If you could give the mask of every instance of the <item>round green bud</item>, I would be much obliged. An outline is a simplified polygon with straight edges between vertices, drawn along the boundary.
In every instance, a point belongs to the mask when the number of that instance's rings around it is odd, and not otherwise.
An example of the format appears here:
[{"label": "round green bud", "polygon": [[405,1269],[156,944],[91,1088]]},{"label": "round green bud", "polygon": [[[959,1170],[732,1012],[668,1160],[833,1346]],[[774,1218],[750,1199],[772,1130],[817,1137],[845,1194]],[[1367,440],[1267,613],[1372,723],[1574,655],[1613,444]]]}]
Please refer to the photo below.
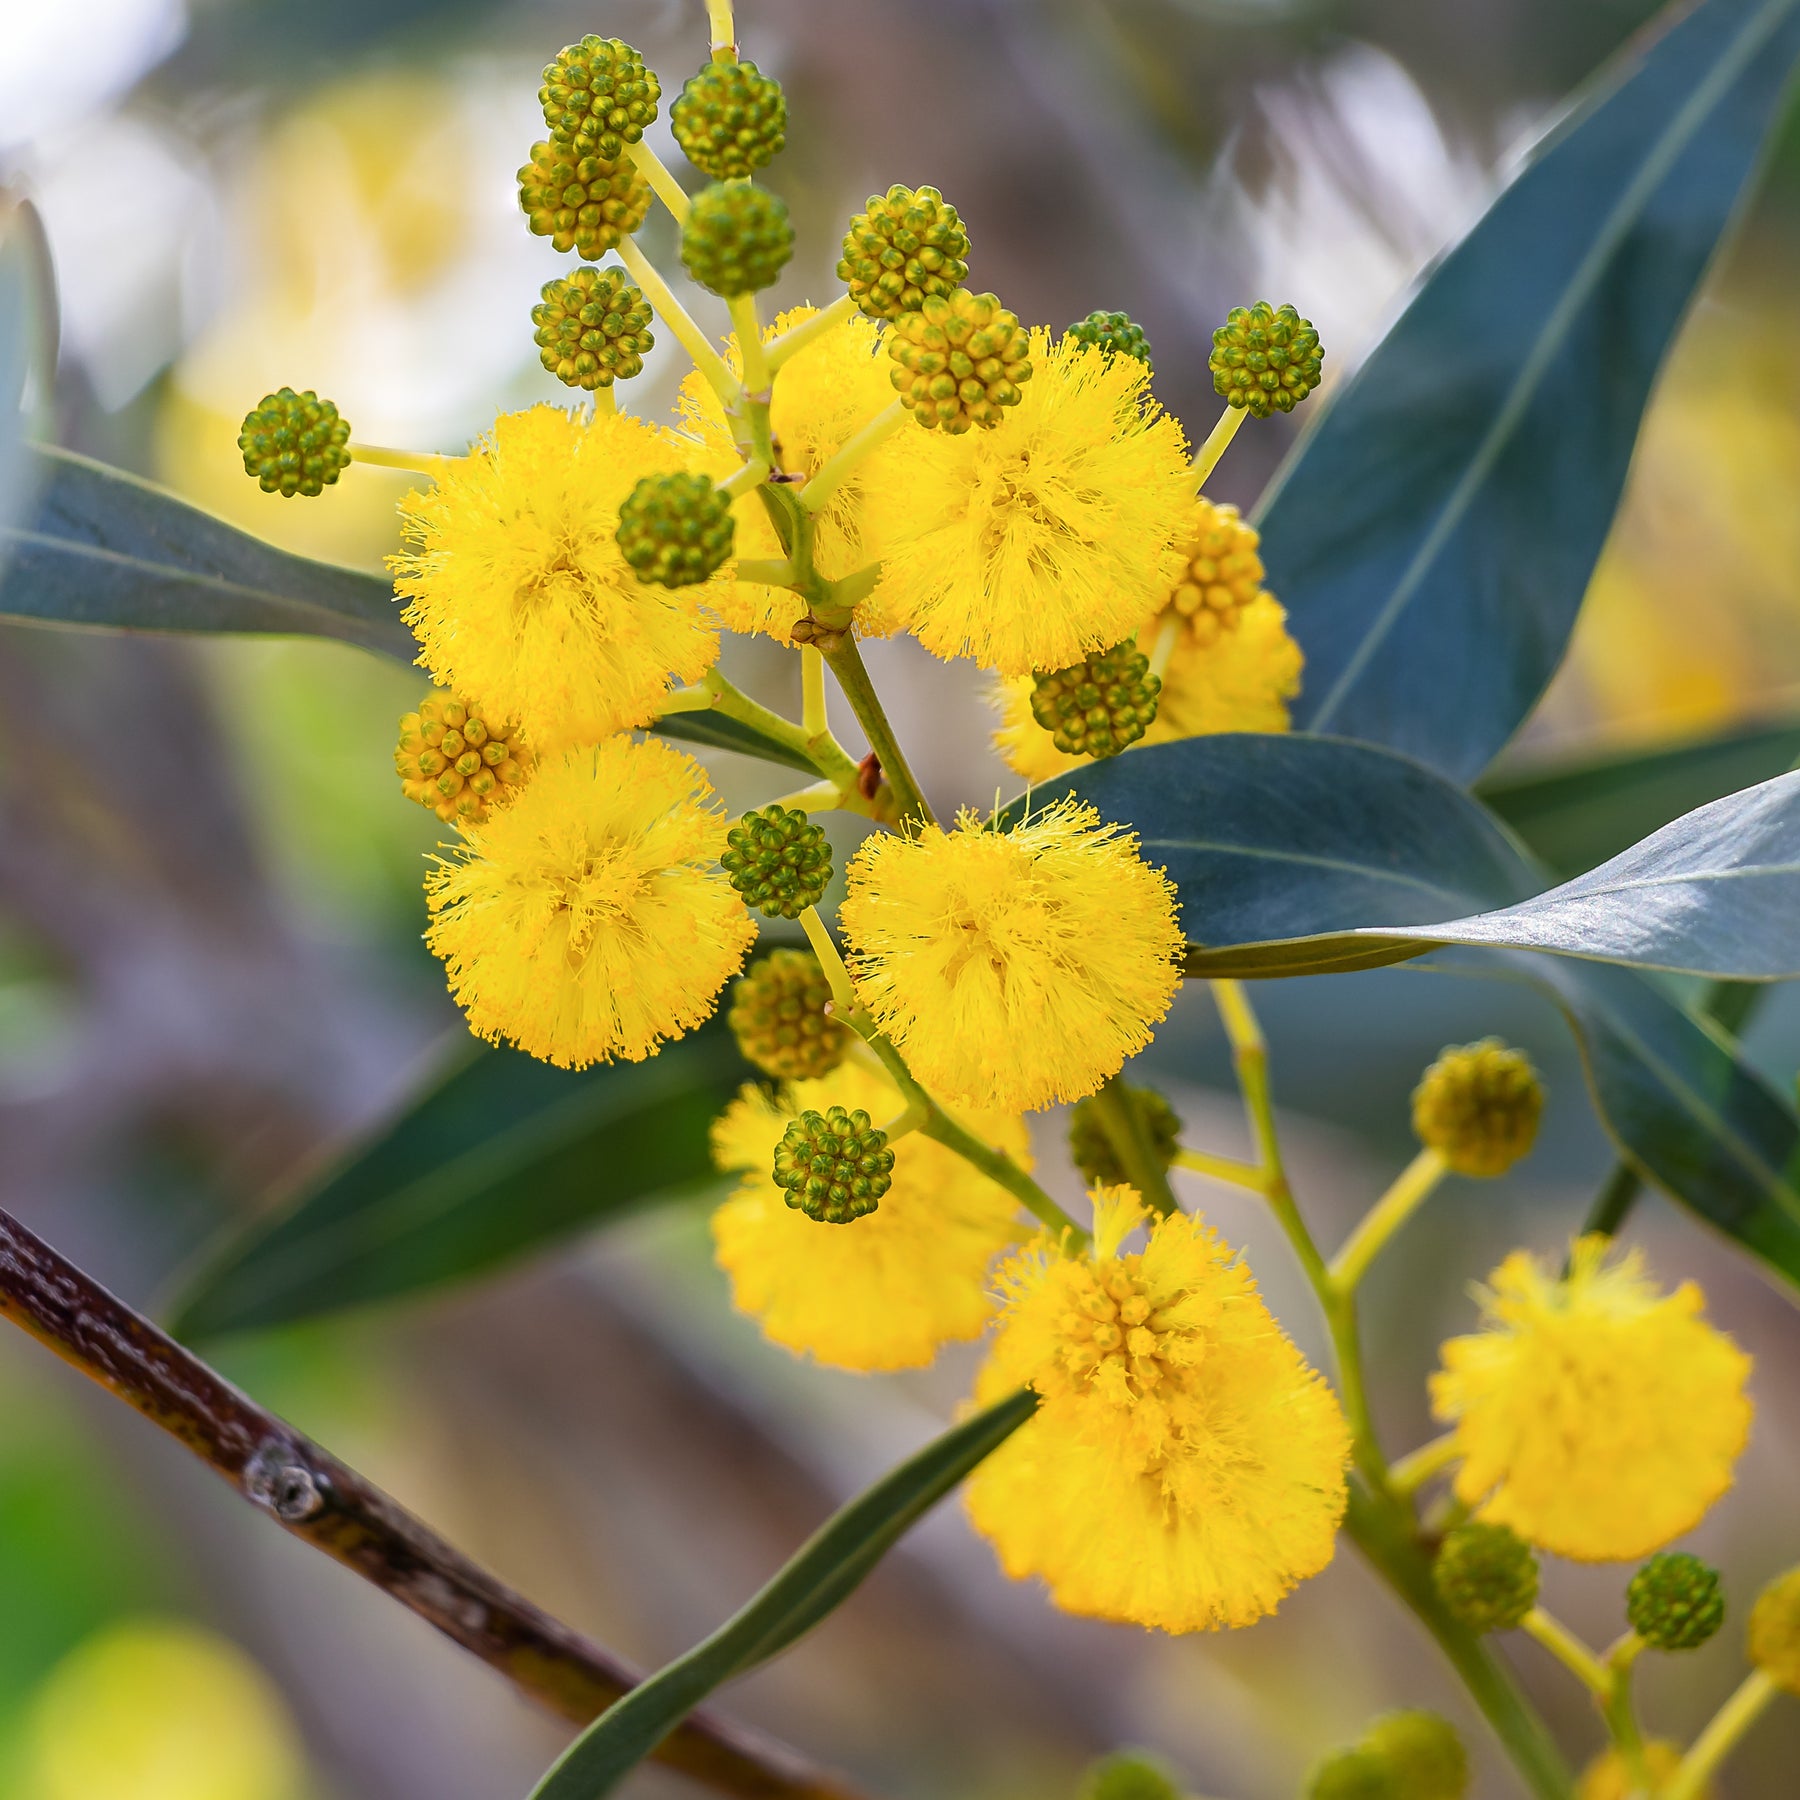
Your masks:
[{"label": "round green bud", "polygon": [[723,298],[730,299],[771,287],[794,252],[794,233],[785,202],[768,190],[757,186],[714,183],[694,197],[682,229],[680,252],[683,265],[697,283]]},{"label": "round green bud", "polygon": [[1464,1625],[1478,1633],[1517,1628],[1536,1603],[1539,1579],[1538,1562],[1532,1548],[1507,1525],[1476,1521],[1458,1527],[1445,1536],[1433,1564],[1433,1583],[1446,1608]]},{"label": "round green bud", "polygon": [[743,1055],[762,1072],[778,1080],[814,1079],[829,1073],[842,1062],[850,1036],[849,1029],[826,1012],[833,994],[816,957],[802,950],[781,947],[758,959],[732,986],[728,1021]]},{"label": "round green bud", "polygon": [[[1075,1104],[1069,1117],[1069,1148],[1072,1161],[1089,1184],[1116,1185],[1129,1181],[1106,1132],[1095,1096],[1090,1096]],[[1153,1089],[1120,1084],[1119,1091],[1132,1111],[1160,1166],[1166,1169],[1172,1164],[1183,1124],[1167,1100]]]},{"label": "round green bud", "polygon": [[1224,325],[1215,330],[1209,361],[1216,391],[1229,405],[1246,409],[1258,417],[1267,417],[1272,410],[1290,411],[1321,382],[1322,354],[1317,331],[1288,304],[1275,309],[1261,300],[1250,307],[1232,308]]},{"label": "round green bud", "polygon": [[1162,681],[1149,672],[1148,659],[1128,640],[1065,668],[1036,674],[1029,706],[1038,724],[1051,733],[1056,748],[1065,754],[1109,758],[1143,737],[1156,716]]},{"label": "round green bud", "polygon": [[621,41],[590,34],[566,48],[546,67],[539,96],[550,138],[573,149],[578,156],[594,156],[613,163],[623,156],[626,145],[640,141],[646,126],[656,118],[661,91],[658,79],[637,51]]},{"label": "round green bud", "polygon": [[1748,1630],[1748,1659],[1786,1691],[1800,1695],[1800,1567],[1781,1575],[1764,1589],[1754,1604]]},{"label": "round green bud", "polygon": [[1112,354],[1126,355],[1142,362],[1148,370],[1153,367],[1149,343],[1142,329],[1123,312],[1094,311],[1085,318],[1070,325],[1064,335]]},{"label": "round green bud", "polygon": [[1439,1152],[1453,1172],[1474,1177],[1495,1177],[1503,1174],[1533,1148],[1543,1104],[1543,1087],[1529,1058],[1522,1052],[1505,1047],[1496,1037],[1468,1045],[1446,1048],[1424,1074],[1412,1097],[1412,1124],[1421,1143]]},{"label": "round green bud", "polygon": [[731,558],[736,528],[729,501],[703,472],[679,472],[642,478],[621,505],[616,540],[624,558],[642,580],[675,589],[704,582]]},{"label": "round green bud", "polygon": [[1022,384],[1030,379],[1029,336],[1015,315],[1001,306],[996,296],[959,289],[948,295],[928,295],[919,308],[897,314],[885,336],[889,356],[896,365],[890,376],[904,406],[921,425],[956,435],[975,427],[990,429],[1001,423],[1005,408],[1019,404]]},{"label": "round green bud", "polygon": [[880,1197],[889,1190],[894,1159],[885,1135],[862,1109],[851,1111],[835,1104],[824,1114],[809,1109],[789,1124],[774,1154],[774,1180],[785,1192],[786,1204],[820,1223],[847,1224],[876,1210]]},{"label": "round green bud", "polygon": [[920,308],[928,296],[948,297],[958,290],[968,273],[969,238],[955,209],[934,186],[911,189],[897,183],[884,195],[870,196],[865,210],[851,219],[837,271],[859,309],[873,319],[889,319]]},{"label": "round green bud", "polygon": [[747,812],[727,834],[728,847],[719,859],[733,886],[749,905],[768,916],[794,919],[822,898],[832,874],[832,853],[823,828],[809,820],[804,812],[777,804]]},{"label": "round green bud", "polygon": [[481,824],[492,809],[515,797],[531,768],[530,754],[518,740],[518,728],[465,699],[436,689],[418,707],[401,718],[394,762],[406,797],[434,811],[442,823]]},{"label": "round green bud", "polygon": [[773,160],[785,145],[787,106],[780,84],[747,61],[709,63],[687,81],[670,114],[675,139],[692,163],[716,182],[749,177]]},{"label": "round green bud", "polygon": [[1398,1800],[1390,1769],[1383,1758],[1361,1745],[1331,1753],[1315,1765],[1308,1778],[1305,1790],[1306,1800]]},{"label": "round green bud", "polygon": [[566,278],[548,281],[531,313],[542,365],[567,386],[591,390],[610,387],[614,381],[632,378],[642,371],[644,356],[653,348],[652,309],[640,290],[616,269],[579,268]]},{"label": "round green bud", "polygon": [[1632,1575],[1627,1591],[1627,1616],[1632,1629],[1651,1645],[1666,1652],[1698,1648],[1718,1632],[1726,1610],[1718,1572],[1690,1553],[1656,1553]]},{"label": "round green bud", "polygon": [[629,160],[608,161],[552,140],[533,145],[531,160],[518,171],[520,202],[532,233],[550,238],[557,251],[574,250],[587,261],[597,261],[638,229],[646,218],[653,194]]},{"label": "round green bud", "polygon": [[299,393],[288,387],[267,395],[246,415],[238,440],[246,473],[256,478],[263,491],[287,496],[317,497],[326,486],[335,484],[352,459],[347,446],[351,429],[331,401],[320,399],[312,389]]},{"label": "round green bud", "polygon": [[1140,1752],[1120,1751],[1096,1761],[1084,1772],[1076,1800],[1181,1800],[1181,1790],[1171,1771],[1158,1759]]},{"label": "round green bud", "polygon": [[1432,1712],[1409,1709],[1388,1714],[1375,1720],[1363,1737],[1360,1747],[1385,1763],[1394,1800],[1464,1800],[1471,1779],[1466,1750],[1452,1724]]}]

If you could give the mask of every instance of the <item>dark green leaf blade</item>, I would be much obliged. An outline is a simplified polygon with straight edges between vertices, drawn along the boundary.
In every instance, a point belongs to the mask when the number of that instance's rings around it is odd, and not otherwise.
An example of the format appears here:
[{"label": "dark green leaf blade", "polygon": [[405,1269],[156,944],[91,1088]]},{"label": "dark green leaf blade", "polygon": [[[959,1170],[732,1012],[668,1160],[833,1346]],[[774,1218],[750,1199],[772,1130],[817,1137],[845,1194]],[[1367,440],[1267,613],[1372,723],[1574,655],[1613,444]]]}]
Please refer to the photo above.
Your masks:
[{"label": "dark green leaf blade", "polygon": [[710,747],[726,749],[790,767],[816,777],[823,777],[824,771],[802,752],[758,731],[752,726],[714,711],[672,713],[659,719],[650,727],[656,734]]},{"label": "dark green leaf blade", "polygon": [[533,1791],[532,1800],[601,1800],[709,1693],[787,1648],[846,1598],[904,1532],[1033,1415],[1038,1400],[1023,1389],[944,1434],[839,1511],[739,1613],[698,1646],[645,1681],[607,1711],[574,1742]]},{"label": "dark green leaf blade", "polygon": [[1558,876],[1571,878],[1622,852],[1673,819],[1720,797],[1779,775],[1800,759],[1800,722],[1762,725],[1652,750],[1609,754],[1486,777],[1475,788],[1476,795]]},{"label": "dark green leaf blade", "polygon": [[1430,274],[1381,343],[1339,391],[1258,508],[1270,581],[1308,658],[1297,727],[1391,745],[1465,782],[1481,772],[1532,708],[1563,654],[1577,610],[1616,510],[1643,409],[1661,362],[1758,164],[1800,55],[1798,0],[1701,0],[1641,47],[1546,140],[1470,232]]},{"label": "dark green leaf blade", "polygon": [[0,577],[0,615],[54,625],[151,631],[302,634],[339,639],[411,662],[417,650],[385,578],[281,551],[151,484],[64,450],[39,448],[31,456],[38,485],[36,506],[28,520],[0,526],[0,550],[12,559]]},{"label": "dark green leaf blade", "polygon": [[[58,323],[54,277],[41,219],[30,202],[0,190],[0,531],[28,515],[36,496],[37,466],[29,442],[44,426],[56,357]],[[0,568],[4,567],[9,550],[0,536]]]},{"label": "dark green leaf blade", "polygon": [[371,1141],[224,1248],[188,1286],[172,1309],[171,1331],[186,1340],[260,1329],[394,1298],[485,1274],[655,1197],[694,1188],[712,1175],[707,1133],[712,1119],[749,1073],[720,1018],[645,1062],[605,1065],[581,1072],[562,1071],[514,1051],[468,1046],[445,1078]]}]

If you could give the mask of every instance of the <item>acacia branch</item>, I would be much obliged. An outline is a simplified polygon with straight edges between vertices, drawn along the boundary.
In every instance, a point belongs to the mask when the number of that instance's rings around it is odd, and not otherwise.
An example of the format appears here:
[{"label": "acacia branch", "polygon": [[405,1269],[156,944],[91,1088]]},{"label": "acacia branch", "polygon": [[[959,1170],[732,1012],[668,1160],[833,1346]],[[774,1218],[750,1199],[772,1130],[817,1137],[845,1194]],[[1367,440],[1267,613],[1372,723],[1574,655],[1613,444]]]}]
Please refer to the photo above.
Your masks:
[{"label": "acacia branch", "polygon": [[[103,1289],[7,1214],[0,1210],[0,1313],[189,1449],[250,1502],[290,1532],[372,1583],[511,1681],[517,1688],[575,1725],[585,1725],[639,1682],[638,1673],[513,1591],[431,1532],[397,1503],[296,1430],[252,1402],[198,1358]],[[862,1800],[844,1780],[807,1762],[794,1750],[728,1722],[694,1712],[654,1753],[656,1760],[741,1800]]]}]

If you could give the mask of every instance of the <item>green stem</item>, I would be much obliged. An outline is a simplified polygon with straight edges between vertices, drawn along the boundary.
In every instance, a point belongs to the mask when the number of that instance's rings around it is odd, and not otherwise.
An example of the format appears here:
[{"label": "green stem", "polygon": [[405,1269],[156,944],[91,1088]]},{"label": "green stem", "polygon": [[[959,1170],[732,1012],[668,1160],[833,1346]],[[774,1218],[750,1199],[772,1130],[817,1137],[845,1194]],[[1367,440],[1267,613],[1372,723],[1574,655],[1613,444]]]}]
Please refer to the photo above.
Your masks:
[{"label": "green stem", "polygon": [[1173,1166],[1196,1173],[1216,1181],[1248,1189],[1260,1194],[1264,1192],[1265,1184],[1261,1169],[1251,1164],[1193,1149],[1181,1148],[1175,1154]]},{"label": "green stem", "polygon": [[1397,1497],[1409,1498],[1434,1477],[1460,1459],[1461,1452],[1459,1435],[1453,1431],[1430,1441],[1416,1450],[1396,1460],[1389,1469],[1389,1486]]},{"label": "green stem", "polygon": [[1612,1681],[1609,1672],[1594,1653],[1571,1632],[1543,1608],[1539,1606],[1531,1609],[1522,1622],[1522,1629],[1568,1669],[1597,1699],[1604,1701],[1611,1693]]},{"label": "green stem", "polygon": [[1353,1479],[1344,1528],[1366,1558],[1408,1604],[1437,1641],[1516,1766],[1536,1800],[1570,1800],[1573,1778],[1555,1743],[1509,1671],[1482,1640],[1452,1617],[1435,1591],[1428,1556],[1415,1537],[1411,1520],[1395,1502],[1374,1495]]},{"label": "green stem", "polygon": [[1698,1800],[1713,1773],[1781,1690],[1766,1670],[1753,1670],[1720,1708],[1690,1748],[1664,1790],[1660,1800]]},{"label": "green stem", "polygon": [[827,716],[824,660],[815,646],[802,646],[802,667],[803,729],[813,736],[827,731]]},{"label": "green stem", "polygon": [[716,350],[633,239],[626,236],[617,247],[618,254],[664,324],[683,347],[718,396],[729,414],[736,407],[741,393],[740,385]]},{"label": "green stem", "polygon": [[1624,1763],[1633,1795],[1648,1800],[1651,1793],[1651,1776],[1646,1757],[1644,1740],[1637,1720],[1632,1684],[1635,1663],[1646,1643],[1634,1632],[1628,1632],[1608,1654],[1604,1662],[1609,1678],[1608,1692],[1602,1697],[1602,1713],[1610,1734]]},{"label": "green stem", "polygon": [[399,449],[352,440],[346,445],[352,461],[425,475],[436,480],[461,459],[436,453]]},{"label": "green stem", "polygon": [[627,154],[675,220],[678,226],[685,222],[690,206],[688,197],[672,173],[648,143],[640,141],[627,147]]},{"label": "green stem", "polygon": [[820,511],[858,464],[905,423],[908,414],[897,398],[856,431],[801,489],[798,497],[801,505],[811,514]]},{"label": "green stem", "polygon": [[1247,415],[1247,409],[1228,405],[1193,459],[1193,475],[1196,491],[1202,490]]},{"label": "green stem", "polygon": [[1438,1185],[1449,1169],[1441,1152],[1427,1147],[1420,1152],[1367,1213],[1334,1258],[1329,1273],[1334,1286],[1345,1293],[1354,1291],[1383,1247]]},{"label": "green stem", "polygon": [[812,734],[745,694],[715,667],[700,684],[675,691],[664,704],[663,713],[714,710],[746,725],[805,756],[825,779],[836,782],[842,790],[855,791],[860,777],[859,767],[828,733]]},{"label": "green stem", "polygon": [[1109,1144],[1130,1185],[1135,1188],[1145,1204],[1161,1216],[1168,1217],[1179,1210],[1163,1164],[1144,1129],[1142,1119],[1123,1080],[1116,1075],[1108,1079],[1091,1099]]},{"label": "green stem", "polygon": [[717,491],[729,499],[736,499],[749,492],[763,482],[770,472],[770,464],[760,456],[755,456],[748,461],[723,483],[719,484]]},{"label": "green stem", "polygon": [[1160,680],[1165,674],[1180,637],[1183,621],[1178,613],[1170,611],[1160,622],[1155,640],[1148,660],[1149,666],[1148,672]]},{"label": "green stem", "polygon": [[872,684],[853,635],[846,631],[833,645],[823,642],[818,646],[835,675],[864,732],[884,774],[899,803],[899,821],[916,820],[933,825],[935,817],[911,771]]},{"label": "green stem", "polygon": [[814,315],[772,341],[767,347],[767,360],[771,373],[777,373],[784,364],[855,311],[855,301],[846,293]]},{"label": "green stem", "polygon": [[707,0],[712,56],[715,61],[729,62],[737,59],[732,0]]}]

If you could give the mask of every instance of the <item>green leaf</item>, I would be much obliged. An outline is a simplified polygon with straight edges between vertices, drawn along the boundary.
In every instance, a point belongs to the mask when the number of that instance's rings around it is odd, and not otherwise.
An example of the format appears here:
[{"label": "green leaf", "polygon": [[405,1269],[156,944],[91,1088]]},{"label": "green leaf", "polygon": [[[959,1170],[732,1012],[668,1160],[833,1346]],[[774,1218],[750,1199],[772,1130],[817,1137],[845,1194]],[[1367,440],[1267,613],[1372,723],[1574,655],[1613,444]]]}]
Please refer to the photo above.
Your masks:
[{"label": "green leaf", "polygon": [[656,721],[651,729],[659,735],[702,745],[730,750],[797,769],[810,775],[822,777],[826,772],[802,752],[758,731],[752,726],[714,711],[671,714]]},{"label": "green leaf", "polygon": [[[0,190],[0,530],[28,515],[36,495],[36,465],[28,443],[43,427],[56,360],[57,313],[53,274],[41,220],[32,204]],[[0,537],[0,569],[8,558],[5,541]]]},{"label": "green leaf", "polygon": [[1487,777],[1476,787],[1477,796],[1552,870],[1565,877],[1577,875],[1616,855],[1671,820],[1710,801],[1785,772],[1800,756],[1800,723],[1762,726],[1644,752],[1620,753]]},{"label": "green leaf", "polygon": [[1800,54],[1800,0],[1704,0],[1668,13],[1547,138],[1465,238],[1434,268],[1380,344],[1338,391],[1258,508],[1268,577],[1307,656],[1306,689],[1294,713],[1297,727],[1393,746],[1465,782],[1480,773],[1530,711],[1558,663],[1618,503],[1642,413],[1660,365],[1762,157]]},{"label": "green leaf", "polygon": [[600,1800],[712,1691],[782,1652],[849,1596],[897,1539],[1032,1415],[1038,1400],[1023,1389],[938,1438],[834,1515],[763,1590],[717,1632],[620,1699],[575,1741],[533,1790],[532,1800]]},{"label": "green leaf", "polygon": [[217,1253],[171,1308],[174,1335],[195,1339],[287,1323],[481,1276],[655,1198],[691,1190],[714,1175],[708,1149],[708,1125],[748,1074],[723,1019],[717,1018],[645,1062],[602,1065],[579,1073],[557,1069],[517,1052],[469,1044],[459,1051],[448,1073],[390,1125]]},{"label": "green leaf", "polygon": [[29,453],[39,494],[28,523],[0,523],[0,554],[12,558],[0,578],[0,614],[49,624],[151,631],[304,634],[340,639],[411,662],[416,650],[385,578],[283,552],[142,480],[64,450],[39,448]]}]

